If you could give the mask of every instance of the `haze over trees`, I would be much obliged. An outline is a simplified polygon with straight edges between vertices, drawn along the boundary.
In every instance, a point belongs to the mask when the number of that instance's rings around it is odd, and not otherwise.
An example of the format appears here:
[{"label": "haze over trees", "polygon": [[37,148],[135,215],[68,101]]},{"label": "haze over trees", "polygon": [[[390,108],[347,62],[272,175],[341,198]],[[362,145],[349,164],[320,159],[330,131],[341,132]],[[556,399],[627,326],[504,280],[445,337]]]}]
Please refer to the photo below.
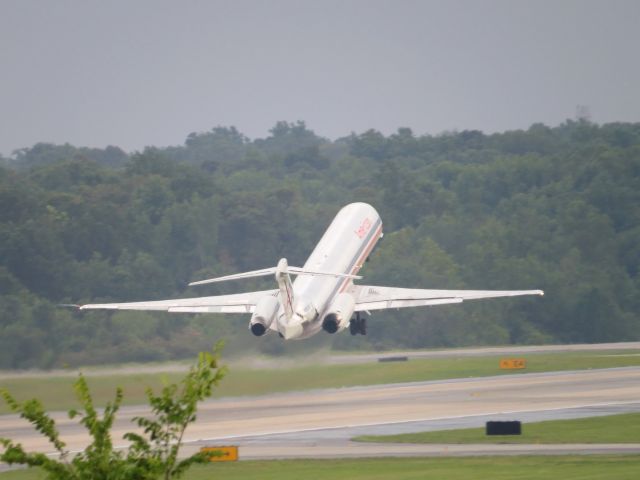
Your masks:
[{"label": "haze over trees", "polygon": [[[569,121],[555,128],[535,123],[527,130],[488,135],[475,130],[420,137],[405,127],[388,137],[374,130],[332,141],[316,136],[304,123],[278,122],[268,138],[251,140],[231,126],[189,135],[183,146],[147,149],[130,155],[115,147],[96,149],[39,143],[0,161],[0,367],[7,368],[181,358],[207,348],[215,339],[227,338],[228,353],[279,353],[311,348],[409,348],[518,343],[627,341],[640,339],[640,123],[597,124]],[[285,255],[291,265],[301,265],[338,209],[351,201],[369,202],[380,211],[386,234],[362,272],[366,284],[430,288],[545,289],[546,297],[496,300],[430,308],[373,313],[367,337],[317,335],[312,341],[283,343],[276,335],[255,339],[247,330],[248,316],[150,314],[145,312],[78,312],[57,308],[55,304],[139,300],[226,293],[273,286],[269,279],[185,289],[189,281],[275,265]]]}]

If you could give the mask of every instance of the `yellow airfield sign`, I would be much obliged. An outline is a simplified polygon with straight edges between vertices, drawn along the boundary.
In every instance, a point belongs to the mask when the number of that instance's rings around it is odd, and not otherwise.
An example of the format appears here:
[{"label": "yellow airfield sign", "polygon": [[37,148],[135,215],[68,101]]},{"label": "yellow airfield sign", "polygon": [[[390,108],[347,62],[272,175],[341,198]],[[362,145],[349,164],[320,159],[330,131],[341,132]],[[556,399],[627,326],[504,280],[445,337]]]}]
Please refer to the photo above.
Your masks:
[{"label": "yellow airfield sign", "polygon": [[216,453],[210,457],[210,462],[218,462],[237,461],[239,457],[238,456],[238,446],[213,446],[209,447],[202,447],[200,450],[201,453]]},{"label": "yellow airfield sign", "polygon": [[526,360],[522,358],[512,358],[510,359],[500,359],[500,369],[526,369]]}]

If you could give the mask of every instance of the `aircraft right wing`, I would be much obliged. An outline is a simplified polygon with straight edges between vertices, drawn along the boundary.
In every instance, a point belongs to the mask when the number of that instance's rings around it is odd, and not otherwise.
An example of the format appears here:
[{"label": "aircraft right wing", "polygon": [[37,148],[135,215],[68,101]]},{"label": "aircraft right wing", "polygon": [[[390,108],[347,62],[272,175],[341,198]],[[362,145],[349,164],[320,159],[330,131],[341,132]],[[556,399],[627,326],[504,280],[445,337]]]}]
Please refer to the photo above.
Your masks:
[{"label": "aircraft right wing", "polygon": [[279,290],[275,290],[258,291],[227,295],[155,301],[121,303],[89,304],[78,306],[80,310],[98,309],[121,310],[164,311],[176,313],[253,313],[256,305],[261,298],[268,296],[274,296],[278,295]]},{"label": "aircraft right wing", "polygon": [[471,290],[447,290],[413,289],[374,286],[354,285],[351,291],[355,299],[355,311],[359,312],[386,309],[448,304],[461,303],[466,300],[529,295],[544,295],[543,291],[539,290],[511,291]]}]

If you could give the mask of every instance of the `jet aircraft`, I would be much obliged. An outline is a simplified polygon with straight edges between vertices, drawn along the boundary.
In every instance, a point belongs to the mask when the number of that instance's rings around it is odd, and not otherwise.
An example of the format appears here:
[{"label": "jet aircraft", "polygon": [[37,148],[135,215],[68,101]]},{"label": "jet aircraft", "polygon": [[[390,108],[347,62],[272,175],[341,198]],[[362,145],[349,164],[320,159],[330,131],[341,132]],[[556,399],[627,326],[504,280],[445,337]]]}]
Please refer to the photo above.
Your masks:
[{"label": "jet aircraft", "polygon": [[[270,330],[276,332],[286,340],[307,338],[323,330],[331,335],[348,329],[352,335],[366,334],[366,318],[360,314],[377,310],[459,303],[468,300],[529,295],[544,295],[542,290],[502,291],[410,289],[355,284],[361,277],[357,275],[378,241],[383,235],[381,218],[373,207],[365,203],[353,203],[341,208],[302,268],[289,266],[285,258],[280,259],[276,267],[193,282],[188,285],[197,285],[269,275],[274,275],[278,288],[267,290],[227,295],[143,302],[80,305],[80,310],[99,309],[164,311],[176,313],[229,313],[252,314],[248,328],[256,336],[262,336]],[[298,276],[293,283],[292,275]]]}]

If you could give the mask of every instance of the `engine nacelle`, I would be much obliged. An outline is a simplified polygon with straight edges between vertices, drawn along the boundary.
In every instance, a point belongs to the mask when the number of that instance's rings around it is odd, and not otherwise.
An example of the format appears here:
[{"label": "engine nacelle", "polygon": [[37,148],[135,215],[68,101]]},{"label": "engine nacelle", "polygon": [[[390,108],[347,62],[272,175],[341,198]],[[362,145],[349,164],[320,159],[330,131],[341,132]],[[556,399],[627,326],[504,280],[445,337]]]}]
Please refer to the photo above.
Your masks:
[{"label": "engine nacelle", "polygon": [[355,300],[353,296],[347,293],[341,293],[336,296],[329,308],[328,311],[323,320],[322,327],[325,331],[332,334],[347,328],[355,308]]},{"label": "engine nacelle", "polygon": [[256,305],[255,309],[250,321],[249,327],[252,333],[256,336],[263,336],[275,319],[280,305],[276,297],[271,296],[267,296],[260,299]]}]

